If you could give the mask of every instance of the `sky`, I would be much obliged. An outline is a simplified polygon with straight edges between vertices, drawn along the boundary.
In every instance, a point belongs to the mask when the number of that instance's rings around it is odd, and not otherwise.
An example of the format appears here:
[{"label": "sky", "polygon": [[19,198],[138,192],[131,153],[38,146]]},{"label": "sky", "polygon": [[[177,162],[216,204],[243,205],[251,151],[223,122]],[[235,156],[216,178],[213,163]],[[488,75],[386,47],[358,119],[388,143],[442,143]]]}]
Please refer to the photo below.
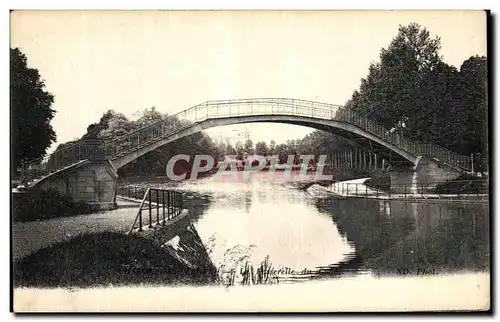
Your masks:
[{"label": "sky", "polygon": [[[398,26],[416,22],[429,30],[432,36],[441,37],[441,53],[445,62],[459,68],[463,61],[474,55],[486,55],[486,14],[482,11],[240,11],[83,11],[16,11],[11,14],[11,48],[19,47],[26,55],[30,66],[39,70],[46,85],[46,90],[55,95],[53,107],[57,112],[51,123],[57,135],[57,141],[49,150],[54,150],[57,145],[79,137],[85,133],[88,125],[97,122],[105,111],[112,109],[134,120],[138,111],[154,106],[161,112],[172,114],[209,100],[273,97],[295,98],[343,105],[360,85],[360,80],[367,75],[370,62],[378,61],[381,48],[386,48],[397,34]],[[212,128],[206,132],[218,140],[222,135],[234,142],[243,136],[243,131],[247,129],[253,141],[281,142],[302,137],[313,129],[293,125],[260,123]]]}]

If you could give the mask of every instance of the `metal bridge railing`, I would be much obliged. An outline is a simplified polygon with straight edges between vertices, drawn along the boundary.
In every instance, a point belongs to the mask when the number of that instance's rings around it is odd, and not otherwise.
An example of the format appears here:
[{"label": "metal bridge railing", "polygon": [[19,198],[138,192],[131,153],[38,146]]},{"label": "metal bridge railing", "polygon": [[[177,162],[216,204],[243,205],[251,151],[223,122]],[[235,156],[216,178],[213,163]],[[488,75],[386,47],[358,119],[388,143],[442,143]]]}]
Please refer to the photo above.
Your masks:
[{"label": "metal bridge railing", "polygon": [[[200,122],[211,119],[257,115],[286,115],[308,117],[318,119],[335,120],[355,125],[393,145],[416,156],[424,155],[436,158],[442,161],[466,170],[471,170],[472,162],[470,157],[458,154],[432,143],[424,143],[414,142],[369,120],[355,111],[336,105],[310,101],[284,98],[258,98],[249,99],[218,101],[208,101],[130,132],[118,138],[104,142],[102,146],[106,159],[113,160],[185,129],[196,125]],[[86,143],[77,143],[60,151],[57,151],[41,160],[36,160],[29,162],[28,167],[32,173],[39,175],[47,174],[56,169],[60,169],[91,156],[90,153],[82,153],[79,149],[86,149]],[[60,159],[66,161],[55,161],[53,165],[49,166],[49,159],[57,159],[66,153],[62,151],[66,149],[71,150],[72,157],[61,157]],[[101,150],[101,142],[97,145]]]},{"label": "metal bridge railing", "polygon": [[156,226],[165,226],[168,221],[173,219],[180,215],[183,209],[183,202],[182,193],[178,191],[172,190],[149,188],[130,186],[119,186],[117,189],[117,195],[126,198],[140,200],[142,199],[137,215],[129,231],[130,234],[135,229],[142,232],[144,227],[153,228]]},{"label": "metal bridge railing", "polygon": [[469,171],[472,166],[470,157],[458,154],[432,143],[422,143],[412,141],[369,120],[355,111],[336,105],[302,100],[279,98],[260,98],[258,99],[251,99],[220,101],[211,101],[198,105],[157,122],[131,132],[121,137],[106,143],[106,154],[111,159],[119,157],[143,146],[195,125],[200,122],[210,119],[257,115],[289,115],[307,117],[318,119],[336,120],[355,125],[393,145],[416,156],[423,155],[434,157],[442,161]]},{"label": "metal bridge railing", "polygon": [[35,179],[41,178],[83,160],[105,160],[104,147],[104,142],[100,140],[87,140],[74,143],[56,151],[48,155],[28,162],[22,165],[21,172],[22,182],[29,183]]}]

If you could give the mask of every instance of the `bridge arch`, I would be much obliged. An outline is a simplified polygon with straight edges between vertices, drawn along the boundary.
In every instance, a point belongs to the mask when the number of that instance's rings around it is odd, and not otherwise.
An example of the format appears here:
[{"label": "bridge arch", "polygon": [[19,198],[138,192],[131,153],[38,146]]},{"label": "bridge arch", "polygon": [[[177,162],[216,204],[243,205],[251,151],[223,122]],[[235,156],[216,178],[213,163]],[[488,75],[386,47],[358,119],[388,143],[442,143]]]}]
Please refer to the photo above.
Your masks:
[{"label": "bridge arch", "polygon": [[[70,170],[76,165],[83,161],[94,163],[110,162],[114,169],[120,168],[141,156],[151,151],[176,140],[212,127],[243,123],[270,122],[300,125],[327,131],[352,140],[378,154],[393,164],[402,165],[403,167],[414,166],[415,171],[421,168],[422,156],[430,160],[441,169],[443,165],[459,173],[473,169],[470,157],[461,155],[434,144],[414,142],[369,120],[355,111],[337,105],[301,100],[277,98],[249,99],[205,102],[159,121],[128,133],[116,139],[108,141],[97,140],[96,142],[79,141],[40,159],[32,160],[24,165],[23,181],[35,183],[63,171]],[[429,171],[442,171],[427,167]]]},{"label": "bridge arch", "polygon": [[350,139],[366,147],[385,158],[391,163],[402,163],[408,165],[416,165],[417,157],[425,155],[462,169],[469,170],[471,166],[470,158],[453,152],[431,143],[422,143],[414,142],[371,121],[351,109],[347,109],[337,105],[302,100],[278,98],[259,98],[252,99],[217,101],[211,101],[203,103],[169,117],[165,119],[134,131],[110,142],[105,143],[106,158],[119,168],[141,156],[159,147],[181,138],[211,127],[242,123],[265,122],[274,122],[306,126],[330,132]]},{"label": "bridge arch", "polygon": [[141,156],[172,142],[182,138],[213,127],[247,123],[279,123],[305,126],[320,130],[326,131],[337,135],[345,137],[365,147],[372,149],[382,156],[394,162],[411,166],[415,165],[418,157],[390,142],[386,141],[379,137],[353,124],[333,119],[323,119],[311,117],[291,115],[275,114],[273,115],[251,115],[211,118],[197,122],[176,132],[127,153],[121,155],[111,160],[114,166],[118,169],[133,161]]},{"label": "bridge arch", "polygon": [[47,156],[27,163],[23,169],[22,182],[28,183],[30,188],[38,186],[42,189],[53,187],[60,189],[61,193],[68,194],[75,200],[79,200],[99,209],[108,209],[116,206],[117,169],[122,167],[141,156],[171,142],[215,126],[245,123],[270,122],[300,125],[330,132],[350,139],[366,147],[388,160],[390,164],[403,163],[404,169],[396,169],[390,172],[391,184],[399,187],[404,186],[405,194],[407,184],[413,189],[418,182],[443,181],[456,178],[462,173],[472,168],[471,158],[453,152],[431,143],[421,143],[413,142],[368,120],[354,111],[334,105],[307,101],[288,99],[250,99],[242,100],[206,102],[131,132],[114,140],[90,142],[79,141]]},{"label": "bridge arch", "polygon": [[306,126],[330,132],[351,139],[394,164],[406,166],[416,165],[420,156],[426,156],[448,165],[467,171],[473,167],[469,156],[463,156],[431,143],[420,143],[414,142],[369,120],[353,111],[336,105],[292,99],[268,98],[266,99],[252,99],[206,102],[131,132],[111,141],[97,142],[97,157],[93,144],[89,147],[86,142],[78,142],[39,160],[33,160],[25,165],[28,178],[35,179],[43,175],[47,175],[84,160],[92,160],[101,159],[111,161],[115,168],[120,168],[141,156],[159,147],[181,138],[212,127],[232,124],[262,122],[273,122]]}]

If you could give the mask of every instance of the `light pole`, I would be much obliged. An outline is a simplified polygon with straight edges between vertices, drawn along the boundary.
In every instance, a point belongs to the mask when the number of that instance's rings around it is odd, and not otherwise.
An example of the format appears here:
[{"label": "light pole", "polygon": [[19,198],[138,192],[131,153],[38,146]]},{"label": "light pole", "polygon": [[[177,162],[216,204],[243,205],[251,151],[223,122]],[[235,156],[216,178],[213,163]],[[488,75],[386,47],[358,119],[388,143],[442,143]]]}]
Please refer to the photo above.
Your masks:
[{"label": "light pole", "polygon": [[474,168],[474,157],[472,152],[470,156],[471,158],[471,172],[474,174],[475,173]]}]

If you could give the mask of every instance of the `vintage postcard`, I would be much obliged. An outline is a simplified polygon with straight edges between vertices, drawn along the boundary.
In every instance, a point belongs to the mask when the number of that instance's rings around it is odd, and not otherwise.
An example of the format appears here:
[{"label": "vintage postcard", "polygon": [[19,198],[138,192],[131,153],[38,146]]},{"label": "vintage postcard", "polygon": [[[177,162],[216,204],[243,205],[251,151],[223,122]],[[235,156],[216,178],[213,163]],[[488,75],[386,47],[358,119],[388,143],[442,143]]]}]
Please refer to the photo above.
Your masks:
[{"label": "vintage postcard", "polygon": [[11,225],[13,312],[373,312],[490,311],[491,256],[489,190],[487,11],[41,11],[13,10],[10,17]]}]

